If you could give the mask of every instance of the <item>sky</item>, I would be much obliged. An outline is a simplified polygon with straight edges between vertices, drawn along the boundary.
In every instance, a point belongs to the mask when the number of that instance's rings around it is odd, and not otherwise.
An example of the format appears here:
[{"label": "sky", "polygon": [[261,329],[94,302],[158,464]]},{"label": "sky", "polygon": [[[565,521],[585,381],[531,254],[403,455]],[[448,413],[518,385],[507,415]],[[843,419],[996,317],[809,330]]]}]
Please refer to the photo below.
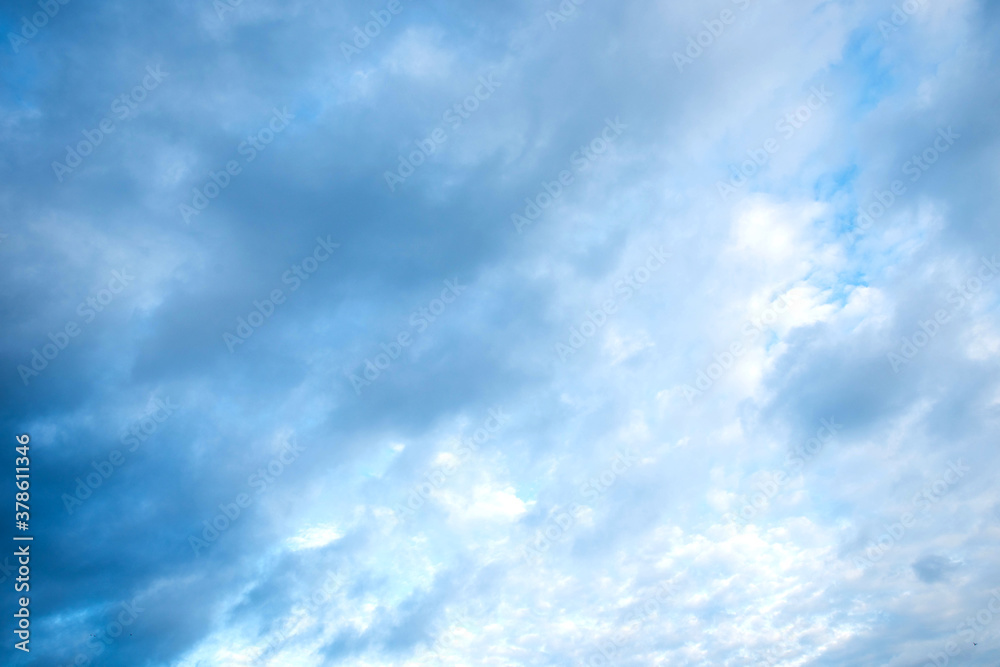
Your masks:
[{"label": "sky", "polygon": [[[997,665],[1000,657],[1000,491],[996,483],[1000,418],[1000,159],[1000,3],[990,0],[493,1],[183,0],[168,2],[9,0],[0,5],[0,430],[9,448],[3,486],[13,496],[16,435],[30,439],[30,592],[16,593],[14,545],[0,561],[5,665],[155,667],[813,665]],[[30,595],[30,652],[17,649],[13,612]]]}]

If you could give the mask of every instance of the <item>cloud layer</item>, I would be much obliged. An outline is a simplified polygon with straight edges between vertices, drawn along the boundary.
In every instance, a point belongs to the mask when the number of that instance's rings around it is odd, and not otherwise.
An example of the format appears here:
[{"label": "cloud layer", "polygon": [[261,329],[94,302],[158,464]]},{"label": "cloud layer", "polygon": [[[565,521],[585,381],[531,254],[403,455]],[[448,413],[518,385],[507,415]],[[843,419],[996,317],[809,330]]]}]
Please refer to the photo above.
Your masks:
[{"label": "cloud layer", "polygon": [[970,0],[628,3],[287,2],[61,3],[10,3],[0,13],[0,121],[3,431],[32,437],[33,651],[9,651],[8,665],[198,665],[856,665],[994,664],[1000,657],[1000,498],[995,481],[1000,401],[998,130],[1000,18],[996,3]]}]

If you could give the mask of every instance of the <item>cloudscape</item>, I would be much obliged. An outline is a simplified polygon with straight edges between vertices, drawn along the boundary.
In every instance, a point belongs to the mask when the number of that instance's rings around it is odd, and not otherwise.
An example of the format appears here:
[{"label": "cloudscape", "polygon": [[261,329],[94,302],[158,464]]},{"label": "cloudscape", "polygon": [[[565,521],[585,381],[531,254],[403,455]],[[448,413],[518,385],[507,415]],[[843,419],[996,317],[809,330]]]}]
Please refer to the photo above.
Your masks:
[{"label": "cloudscape", "polygon": [[594,0],[178,0],[174,2],[7,0],[0,9],[0,277],[4,526],[1,665],[137,667],[886,665],[897,667],[1000,664],[1000,189],[1000,4],[991,0],[693,0],[601,2]]}]

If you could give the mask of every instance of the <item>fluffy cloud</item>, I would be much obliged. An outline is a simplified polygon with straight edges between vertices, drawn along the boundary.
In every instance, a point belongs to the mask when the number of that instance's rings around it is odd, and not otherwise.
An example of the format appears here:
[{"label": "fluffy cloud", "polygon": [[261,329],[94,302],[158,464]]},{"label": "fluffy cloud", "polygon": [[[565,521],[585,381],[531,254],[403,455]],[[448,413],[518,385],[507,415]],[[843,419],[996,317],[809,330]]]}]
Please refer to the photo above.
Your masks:
[{"label": "fluffy cloud", "polygon": [[[999,14],[995,3],[964,0],[894,3],[531,3],[392,3],[377,5],[207,2],[67,4],[27,42],[0,54],[2,268],[4,432],[32,435],[35,545],[32,655],[12,655],[12,664],[209,665],[663,664],[922,665],[940,658],[995,663],[1000,624],[988,606],[1000,578],[995,556],[1000,503],[994,480],[999,403],[997,285],[987,270],[1000,250],[996,117]],[[128,454],[84,499],[78,486],[117,450]],[[385,174],[416,150],[424,157],[402,183],[387,188]],[[110,132],[94,132],[124,94],[135,104]],[[142,610],[120,638],[106,635],[124,603]],[[168,73],[141,101],[135,94],[149,66]],[[5,32],[19,33],[28,5],[2,11]],[[327,261],[309,263],[318,237],[340,245]],[[223,340],[243,318],[254,331],[235,349]],[[207,200],[187,225],[180,208],[195,201],[197,188]],[[107,299],[114,270],[136,278]],[[268,129],[274,111],[287,109],[287,128]],[[51,164],[82,156],[61,180]],[[475,91],[491,76],[500,84],[488,97]],[[168,398],[177,411],[156,419]]]}]

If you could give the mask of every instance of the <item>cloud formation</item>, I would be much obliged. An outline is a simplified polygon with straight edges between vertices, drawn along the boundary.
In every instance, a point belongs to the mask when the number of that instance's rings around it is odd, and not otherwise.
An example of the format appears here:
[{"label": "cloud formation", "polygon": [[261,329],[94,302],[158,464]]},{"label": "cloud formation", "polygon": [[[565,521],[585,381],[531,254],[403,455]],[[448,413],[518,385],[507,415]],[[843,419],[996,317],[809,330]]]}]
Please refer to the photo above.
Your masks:
[{"label": "cloud formation", "polygon": [[3,433],[31,435],[34,535],[31,654],[5,647],[5,665],[275,665],[846,665],[994,664],[1000,657],[997,448],[1000,419],[1000,323],[997,299],[1000,9],[987,0],[599,3],[591,1],[338,3],[186,0],[167,4],[40,1],[0,9],[0,174]]}]

